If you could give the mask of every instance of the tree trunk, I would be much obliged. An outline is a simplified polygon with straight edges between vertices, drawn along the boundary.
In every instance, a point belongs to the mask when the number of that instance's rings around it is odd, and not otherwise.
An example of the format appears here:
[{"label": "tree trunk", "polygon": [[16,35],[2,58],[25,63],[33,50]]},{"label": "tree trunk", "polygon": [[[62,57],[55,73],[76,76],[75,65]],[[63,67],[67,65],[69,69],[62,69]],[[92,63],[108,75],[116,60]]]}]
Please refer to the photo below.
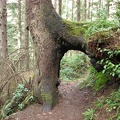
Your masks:
[{"label": "tree trunk", "polygon": [[28,14],[30,22],[30,31],[35,45],[36,59],[36,69],[34,85],[34,95],[38,98],[39,102],[43,103],[43,110],[46,111],[50,111],[58,102],[58,82],[60,66],[60,61],[63,57],[64,53],[71,49],[78,50],[85,52],[86,50],[86,44],[83,42],[82,37],[80,38],[76,36],[72,36],[67,30],[67,28],[60,17],[58,15],[55,11],[50,0],[39,0],[35,1],[31,0],[28,0],[29,4],[28,3],[29,9],[29,14]]},{"label": "tree trunk", "polygon": [[[21,27],[21,0],[18,0],[18,55],[20,59],[21,53],[21,43],[22,37],[21,39],[22,34]],[[18,68],[20,69],[21,67],[21,60],[19,60]]]},{"label": "tree trunk", "polygon": [[72,0],[72,19],[71,19],[73,22],[74,18],[74,14],[73,16],[74,12],[74,0]]},{"label": "tree trunk", "polygon": [[58,12],[61,17],[62,15],[62,0],[58,0]]},{"label": "tree trunk", "polygon": [[88,21],[90,18],[90,12],[91,8],[90,10],[91,0],[88,0]]},{"label": "tree trunk", "polygon": [[0,50],[1,54],[0,52],[1,55],[0,55],[3,59],[4,58],[8,55],[7,42],[7,11],[6,4],[6,0],[0,0]]},{"label": "tree trunk", "polygon": [[105,1],[107,2],[106,6],[107,18],[109,18],[109,12],[110,4],[109,0]]},{"label": "tree trunk", "polygon": [[66,0],[66,19],[68,19],[68,4],[69,2],[70,1]]},{"label": "tree trunk", "polygon": [[82,20],[85,21],[86,19],[86,0],[84,0],[83,3],[83,13]]},{"label": "tree trunk", "polygon": [[77,22],[81,21],[80,20],[80,0],[77,0],[76,4],[77,2]]},{"label": "tree trunk", "polygon": [[29,25],[28,18],[27,13],[28,15],[27,11],[28,13],[28,5],[26,0],[25,1],[25,55],[26,53],[25,60],[26,70],[29,70],[29,33],[28,26],[29,26],[28,23]]}]

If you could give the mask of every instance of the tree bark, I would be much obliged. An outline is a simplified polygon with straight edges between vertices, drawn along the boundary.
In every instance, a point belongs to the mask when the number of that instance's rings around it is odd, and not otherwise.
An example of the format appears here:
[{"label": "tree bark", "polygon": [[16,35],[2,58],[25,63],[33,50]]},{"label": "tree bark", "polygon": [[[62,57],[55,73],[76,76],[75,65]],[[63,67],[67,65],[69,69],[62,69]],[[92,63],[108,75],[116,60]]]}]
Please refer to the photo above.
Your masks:
[{"label": "tree bark", "polygon": [[66,19],[68,19],[68,4],[69,2],[70,1],[66,0]]},{"label": "tree bark", "polygon": [[88,0],[88,21],[90,18],[90,11],[91,9],[90,10],[91,6],[90,8],[91,2],[91,0]]},{"label": "tree bark", "polygon": [[61,17],[62,15],[62,0],[58,0],[58,12]]},{"label": "tree bark", "polygon": [[[21,23],[21,0],[18,0],[18,54],[19,58],[21,55],[21,43],[22,37],[20,36],[22,36]],[[18,65],[19,70],[21,67],[21,59],[20,59]]]},{"label": "tree bark", "polygon": [[74,0],[72,0],[72,19],[71,19],[73,22],[74,18],[74,14],[73,16],[74,12]]},{"label": "tree bark", "polygon": [[83,9],[82,20],[85,21],[86,19],[86,0],[83,0]]},{"label": "tree bark", "polygon": [[106,0],[106,6],[107,18],[109,18],[109,14],[110,4],[109,0]]},{"label": "tree bark", "polygon": [[46,111],[50,111],[58,102],[58,86],[57,86],[59,75],[60,65],[60,61],[62,58],[65,52],[72,49],[77,50],[79,50],[83,52],[86,52],[86,44],[80,36],[80,38],[76,36],[69,34],[67,27],[63,23],[61,18],[55,11],[50,0],[38,0],[36,1],[32,0],[28,0],[29,4],[28,3],[29,9],[29,14],[28,14],[30,22],[30,31],[35,45],[36,62],[36,69],[34,85],[34,95],[38,98],[39,102],[43,103],[43,110]]},{"label": "tree bark", "polygon": [[26,70],[29,70],[29,32],[28,28],[29,24],[28,19],[27,13],[28,15],[27,11],[28,13],[28,5],[26,0],[25,1],[25,55],[26,53],[25,60]]},{"label": "tree bark", "polygon": [[6,4],[6,0],[0,0],[0,49],[1,55],[0,55],[3,59],[4,58],[8,55],[7,42],[7,11]]},{"label": "tree bark", "polygon": [[80,20],[80,0],[77,0],[76,4],[77,2],[77,22],[81,21]]}]

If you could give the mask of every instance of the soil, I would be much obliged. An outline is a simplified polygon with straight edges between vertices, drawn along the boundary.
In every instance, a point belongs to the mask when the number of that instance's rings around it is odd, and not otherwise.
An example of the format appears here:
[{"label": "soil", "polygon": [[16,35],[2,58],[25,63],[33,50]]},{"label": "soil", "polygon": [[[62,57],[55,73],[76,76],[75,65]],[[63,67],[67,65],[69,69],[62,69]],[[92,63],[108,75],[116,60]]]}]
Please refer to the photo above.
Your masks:
[{"label": "soil", "polygon": [[[51,112],[43,112],[42,109],[42,105],[38,104],[34,104],[28,107],[22,111],[17,111],[19,112],[15,113],[9,117],[4,120],[84,120],[84,116],[83,114],[92,104],[96,99],[104,95],[106,96],[109,93],[105,92],[106,91],[111,91],[106,89],[108,88],[105,88],[105,91],[102,91],[104,92],[98,94],[97,96],[92,93],[94,92],[90,89],[92,88],[86,88],[79,90],[77,87],[78,83],[83,80],[88,73],[79,80],[75,81],[68,82],[62,81],[60,86],[59,87],[60,94],[59,103]],[[107,118],[107,117],[103,110],[101,117],[100,115],[98,119],[95,120],[106,120]]]}]

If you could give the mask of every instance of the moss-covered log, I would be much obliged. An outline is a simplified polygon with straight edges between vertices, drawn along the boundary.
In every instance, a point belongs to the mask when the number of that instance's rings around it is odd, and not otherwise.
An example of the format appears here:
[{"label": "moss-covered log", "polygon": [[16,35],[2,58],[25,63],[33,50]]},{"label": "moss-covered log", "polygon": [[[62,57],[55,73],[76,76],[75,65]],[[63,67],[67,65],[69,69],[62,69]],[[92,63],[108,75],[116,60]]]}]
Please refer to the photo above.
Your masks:
[{"label": "moss-covered log", "polygon": [[[117,30],[112,30],[112,29],[108,31],[106,31],[96,32],[95,34],[91,35],[91,36],[88,40],[88,46],[89,52],[93,53],[94,54],[94,58],[99,59],[97,60],[103,59],[108,57],[109,59],[109,54],[106,54],[106,49],[110,50],[111,51],[120,50],[120,32],[117,32]],[[120,62],[120,54],[115,55],[117,56],[113,56],[113,58],[112,58],[114,63],[117,62],[117,63]]]}]

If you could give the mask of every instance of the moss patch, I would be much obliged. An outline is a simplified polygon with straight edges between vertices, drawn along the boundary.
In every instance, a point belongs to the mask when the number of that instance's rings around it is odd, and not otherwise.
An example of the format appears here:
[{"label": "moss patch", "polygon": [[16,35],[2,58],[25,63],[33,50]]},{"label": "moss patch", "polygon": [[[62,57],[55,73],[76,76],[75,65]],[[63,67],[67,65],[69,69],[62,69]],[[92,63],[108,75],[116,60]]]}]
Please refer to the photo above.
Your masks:
[{"label": "moss patch", "polygon": [[41,94],[43,101],[47,101],[50,105],[52,101],[52,97],[50,93],[46,93],[46,92],[42,90],[41,93]]},{"label": "moss patch", "polygon": [[63,19],[62,22],[63,20],[63,26],[68,30],[70,35],[74,35],[80,37],[80,36],[85,34],[85,32],[88,28],[90,24],[90,23],[84,21],[80,22],[74,22],[67,20]]}]

